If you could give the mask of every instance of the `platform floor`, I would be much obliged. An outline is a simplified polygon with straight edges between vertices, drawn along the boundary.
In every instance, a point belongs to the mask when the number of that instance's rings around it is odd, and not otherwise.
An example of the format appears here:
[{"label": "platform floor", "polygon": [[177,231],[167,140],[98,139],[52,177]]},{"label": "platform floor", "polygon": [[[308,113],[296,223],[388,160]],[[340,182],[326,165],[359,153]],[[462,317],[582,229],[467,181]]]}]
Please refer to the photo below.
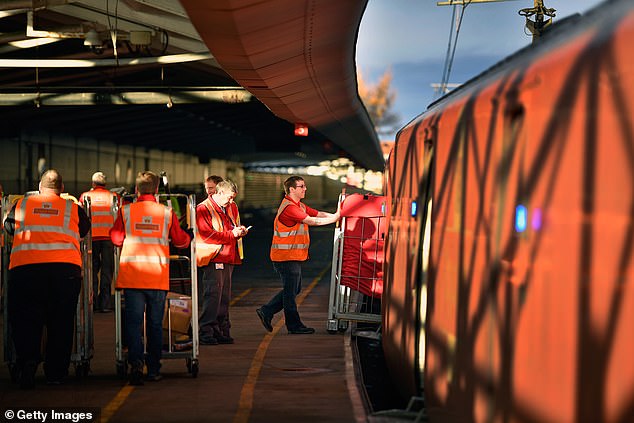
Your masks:
[{"label": "platform floor", "polygon": [[265,302],[280,289],[280,283],[268,259],[271,227],[254,227],[245,242],[246,262],[234,272],[233,299],[231,310],[233,345],[200,346],[198,377],[194,378],[188,373],[184,359],[163,360],[163,380],[159,382],[146,382],[144,386],[134,387],[117,377],[114,353],[114,314],[95,314],[95,352],[90,364],[91,372],[86,378],[69,377],[66,383],[60,386],[47,386],[40,365],[35,390],[23,391],[11,383],[7,366],[0,367],[0,408],[3,414],[7,409],[59,409],[71,407],[77,411],[86,410],[100,413],[100,422],[304,422],[366,422],[366,412],[355,369],[349,333],[329,334],[326,329],[329,290],[332,241],[332,228],[311,228],[311,258],[303,270],[303,290],[298,299],[300,313],[305,324],[317,329],[313,335],[288,335],[279,314],[274,318],[274,333],[265,332],[254,310]]}]

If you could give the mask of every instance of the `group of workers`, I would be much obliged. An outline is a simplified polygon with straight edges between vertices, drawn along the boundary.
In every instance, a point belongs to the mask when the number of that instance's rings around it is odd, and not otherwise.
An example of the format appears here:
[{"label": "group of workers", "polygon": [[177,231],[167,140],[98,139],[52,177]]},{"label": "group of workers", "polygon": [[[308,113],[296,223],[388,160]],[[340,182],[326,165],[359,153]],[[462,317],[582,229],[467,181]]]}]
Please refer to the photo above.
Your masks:
[{"label": "group of workers", "polygon": [[[20,198],[5,218],[4,228],[13,238],[9,266],[8,317],[16,355],[15,370],[21,389],[33,389],[38,365],[42,360],[42,333],[46,326],[43,370],[48,384],[61,384],[68,373],[72,349],[75,314],[82,278],[80,240],[92,230],[93,272],[93,311],[111,311],[111,287],[114,265],[114,247],[120,248],[119,265],[115,288],[123,290],[124,307],[124,340],[128,346],[129,380],[130,385],[143,385],[145,381],[161,381],[162,326],[166,296],[169,289],[169,246],[186,249],[194,238],[193,228],[182,229],[177,215],[168,207],[157,202],[159,175],[150,171],[139,172],[136,179],[136,201],[121,205],[121,198],[106,188],[106,174],[97,171],[92,178],[92,188],[81,195],[79,203],[63,198],[64,187],[61,174],[54,168],[42,173],[38,193]],[[202,345],[232,344],[229,310],[233,269],[244,259],[242,241],[250,229],[241,224],[239,211],[235,201],[239,189],[234,182],[212,174],[204,182],[207,198],[196,206],[196,260],[202,279],[202,311],[199,318],[199,338]],[[271,332],[273,315],[283,310],[288,334],[312,334],[315,330],[304,325],[297,310],[296,297],[301,289],[301,264],[308,259],[309,241],[308,227],[335,223],[340,217],[339,209],[334,213],[319,211],[302,203],[307,191],[305,179],[293,175],[284,182],[285,195],[275,216],[270,256],[275,270],[280,276],[282,288],[269,302],[255,311],[266,331]],[[145,321],[147,341],[144,348],[142,334]],[[90,203],[90,218],[82,207]]]}]

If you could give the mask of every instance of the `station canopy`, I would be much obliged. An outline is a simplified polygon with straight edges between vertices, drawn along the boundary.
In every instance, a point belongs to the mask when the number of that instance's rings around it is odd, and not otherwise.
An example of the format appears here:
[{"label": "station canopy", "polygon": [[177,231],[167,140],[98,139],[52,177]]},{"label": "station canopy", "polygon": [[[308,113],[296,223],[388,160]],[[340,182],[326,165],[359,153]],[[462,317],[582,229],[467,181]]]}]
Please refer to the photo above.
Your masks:
[{"label": "station canopy", "polygon": [[[315,163],[330,158],[347,157],[366,169],[381,170],[384,166],[377,137],[366,111],[358,97],[354,53],[358,28],[366,1],[310,0],[181,0],[5,0],[0,3],[0,116],[4,136],[22,128],[89,137],[109,142],[188,153],[205,160],[220,158],[248,163],[267,161]],[[295,136],[296,123],[308,127],[308,136]]]}]

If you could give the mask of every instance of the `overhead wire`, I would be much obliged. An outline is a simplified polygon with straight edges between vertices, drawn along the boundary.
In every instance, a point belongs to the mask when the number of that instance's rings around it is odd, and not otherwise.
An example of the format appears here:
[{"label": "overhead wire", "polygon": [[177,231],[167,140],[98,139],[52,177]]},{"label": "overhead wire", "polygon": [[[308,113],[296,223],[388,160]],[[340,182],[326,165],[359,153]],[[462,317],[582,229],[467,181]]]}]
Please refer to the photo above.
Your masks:
[{"label": "overhead wire", "polygon": [[460,31],[466,7],[471,4],[471,0],[468,0],[462,4],[461,12],[456,24],[455,37],[454,34],[454,23],[456,20],[456,5],[453,6],[453,9],[448,44],[443,71],[440,85],[439,96],[442,96],[446,91],[449,80],[454,59]]}]

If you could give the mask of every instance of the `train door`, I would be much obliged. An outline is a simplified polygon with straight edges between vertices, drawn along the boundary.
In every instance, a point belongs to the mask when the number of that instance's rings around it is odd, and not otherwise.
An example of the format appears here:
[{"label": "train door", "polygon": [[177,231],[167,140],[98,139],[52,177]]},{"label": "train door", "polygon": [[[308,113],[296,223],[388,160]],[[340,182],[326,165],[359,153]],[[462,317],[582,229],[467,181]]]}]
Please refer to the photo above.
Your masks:
[{"label": "train door", "polygon": [[436,124],[431,125],[423,130],[423,165],[418,192],[417,209],[419,233],[418,254],[418,272],[416,294],[417,292],[417,319],[415,364],[416,374],[416,383],[420,392],[424,392],[424,375],[426,340],[427,336],[426,327],[426,321],[429,292],[430,253],[431,249],[434,173],[434,147],[436,139]]}]

